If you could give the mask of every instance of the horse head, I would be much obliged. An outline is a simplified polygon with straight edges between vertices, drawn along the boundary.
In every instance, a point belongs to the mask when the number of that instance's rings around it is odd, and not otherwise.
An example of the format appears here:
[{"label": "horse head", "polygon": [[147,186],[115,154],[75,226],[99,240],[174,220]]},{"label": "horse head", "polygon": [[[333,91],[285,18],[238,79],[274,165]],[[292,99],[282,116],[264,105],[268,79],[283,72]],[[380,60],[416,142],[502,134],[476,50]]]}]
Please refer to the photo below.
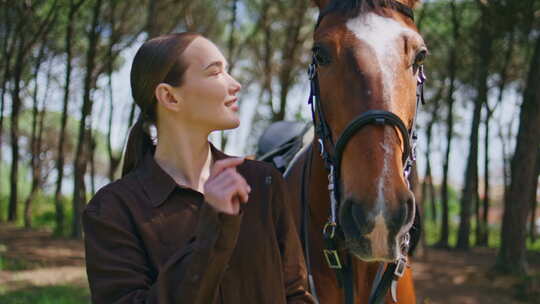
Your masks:
[{"label": "horse head", "polygon": [[[323,116],[317,112],[316,119],[326,121],[329,138],[323,139],[323,146],[329,147],[340,141],[352,121],[367,113],[394,113],[396,123],[377,123],[376,117],[353,130],[342,145],[335,187],[339,190],[337,199],[337,218],[345,237],[345,243],[352,254],[365,261],[394,261],[400,254],[400,242],[411,226],[415,215],[414,196],[403,173],[405,164],[404,155],[408,154],[408,136],[413,127],[416,113],[418,77],[422,74],[422,63],[427,53],[427,48],[412,19],[411,10],[418,0],[315,0],[321,14],[314,35],[313,57],[316,71],[318,98]],[[335,159],[336,149],[332,153]]]}]

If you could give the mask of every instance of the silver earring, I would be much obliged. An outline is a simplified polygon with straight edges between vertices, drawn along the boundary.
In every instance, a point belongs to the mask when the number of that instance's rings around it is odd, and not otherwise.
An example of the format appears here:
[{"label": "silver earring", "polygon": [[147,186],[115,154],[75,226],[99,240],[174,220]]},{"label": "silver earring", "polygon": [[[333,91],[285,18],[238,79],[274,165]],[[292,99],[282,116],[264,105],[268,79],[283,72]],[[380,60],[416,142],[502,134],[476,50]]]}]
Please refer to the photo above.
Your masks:
[{"label": "silver earring", "polygon": [[158,141],[158,137],[157,128],[154,124],[150,124],[149,129],[149,134],[151,138],[153,145],[156,146]]},{"label": "silver earring", "polygon": [[143,124],[143,128],[144,132],[150,136],[152,143],[154,146],[157,145],[157,140],[158,142],[157,135],[157,129],[155,125],[156,124],[145,122]]}]

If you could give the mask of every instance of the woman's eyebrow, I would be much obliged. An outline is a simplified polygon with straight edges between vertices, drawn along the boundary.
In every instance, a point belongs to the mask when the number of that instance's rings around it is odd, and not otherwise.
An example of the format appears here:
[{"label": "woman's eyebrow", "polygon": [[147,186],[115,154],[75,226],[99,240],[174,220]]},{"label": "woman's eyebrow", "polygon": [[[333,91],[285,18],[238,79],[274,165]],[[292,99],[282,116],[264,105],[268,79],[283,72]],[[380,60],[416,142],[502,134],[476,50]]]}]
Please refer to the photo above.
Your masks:
[{"label": "woman's eyebrow", "polygon": [[219,61],[214,61],[204,68],[204,70],[206,70],[212,67],[224,68],[223,67],[223,62]]}]

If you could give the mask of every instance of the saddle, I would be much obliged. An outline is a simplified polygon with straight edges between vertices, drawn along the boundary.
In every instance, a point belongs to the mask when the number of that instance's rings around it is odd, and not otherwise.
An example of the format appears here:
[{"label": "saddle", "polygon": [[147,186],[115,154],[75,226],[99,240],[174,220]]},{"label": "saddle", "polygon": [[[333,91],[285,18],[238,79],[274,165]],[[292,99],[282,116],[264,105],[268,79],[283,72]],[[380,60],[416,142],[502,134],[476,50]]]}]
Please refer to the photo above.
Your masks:
[{"label": "saddle", "polygon": [[288,166],[291,162],[296,154],[301,150],[303,146],[309,143],[313,137],[313,128],[312,123],[307,123],[291,121],[279,121],[273,123],[265,129],[258,142],[256,155],[256,159],[271,163],[283,174]]}]

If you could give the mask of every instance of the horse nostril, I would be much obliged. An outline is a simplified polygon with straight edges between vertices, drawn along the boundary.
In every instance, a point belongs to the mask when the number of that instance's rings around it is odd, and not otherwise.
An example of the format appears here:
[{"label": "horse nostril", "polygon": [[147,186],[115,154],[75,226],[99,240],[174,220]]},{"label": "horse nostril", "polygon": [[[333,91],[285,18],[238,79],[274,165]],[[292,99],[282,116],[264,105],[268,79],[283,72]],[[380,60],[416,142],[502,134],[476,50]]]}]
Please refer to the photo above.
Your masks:
[{"label": "horse nostril", "polygon": [[340,208],[339,214],[343,231],[349,236],[357,237],[363,234],[360,230],[362,226],[358,224],[364,222],[360,219],[362,218],[361,214],[363,214],[362,208],[359,203],[355,203],[353,199],[346,199]]},{"label": "horse nostril", "polygon": [[371,216],[371,211],[368,211],[364,205],[357,203],[353,203],[351,208],[351,212],[356,228],[360,234],[360,235],[364,235],[370,232],[374,227],[374,222],[375,218]]},{"label": "horse nostril", "polygon": [[365,230],[367,229],[366,224],[367,224],[366,213],[363,206],[359,203],[354,201],[354,199],[346,199],[343,203],[340,209],[340,215],[342,222],[343,228],[348,231],[352,233],[361,235],[366,232]]},{"label": "horse nostril", "polygon": [[361,228],[366,226],[366,216],[364,212],[363,213],[363,208],[358,204],[354,204],[353,202],[351,209],[352,216],[357,226],[357,227]]}]

